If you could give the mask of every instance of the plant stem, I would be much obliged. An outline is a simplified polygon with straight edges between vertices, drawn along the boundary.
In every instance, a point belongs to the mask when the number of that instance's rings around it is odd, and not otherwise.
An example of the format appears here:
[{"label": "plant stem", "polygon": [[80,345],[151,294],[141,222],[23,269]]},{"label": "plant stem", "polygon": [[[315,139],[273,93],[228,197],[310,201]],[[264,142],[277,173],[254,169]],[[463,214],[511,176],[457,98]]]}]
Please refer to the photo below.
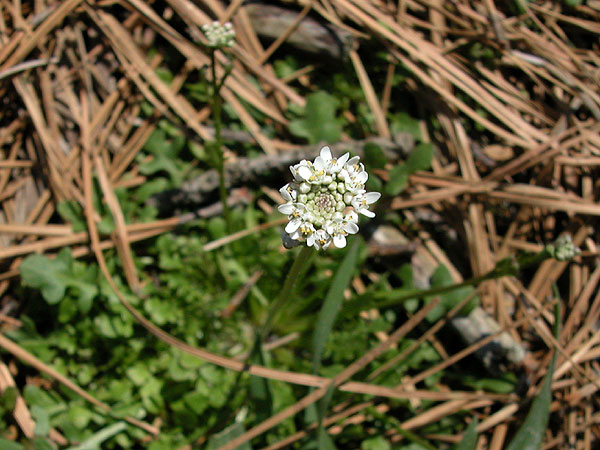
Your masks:
[{"label": "plant stem", "polygon": [[279,295],[270,307],[265,322],[261,328],[259,336],[261,341],[267,336],[277,315],[288,300],[297,281],[303,269],[313,253],[313,249],[307,246],[303,245],[287,275]]},{"label": "plant stem", "polygon": [[213,119],[215,130],[215,139],[213,151],[212,150],[214,164],[219,176],[219,192],[226,224],[228,232],[233,232],[229,207],[227,201],[228,197],[225,180],[224,161],[222,139],[221,135],[222,125],[222,100],[219,91],[222,84],[218,82],[216,74],[216,64],[215,51],[213,48],[210,53],[211,61],[211,84],[212,86],[211,95]]}]

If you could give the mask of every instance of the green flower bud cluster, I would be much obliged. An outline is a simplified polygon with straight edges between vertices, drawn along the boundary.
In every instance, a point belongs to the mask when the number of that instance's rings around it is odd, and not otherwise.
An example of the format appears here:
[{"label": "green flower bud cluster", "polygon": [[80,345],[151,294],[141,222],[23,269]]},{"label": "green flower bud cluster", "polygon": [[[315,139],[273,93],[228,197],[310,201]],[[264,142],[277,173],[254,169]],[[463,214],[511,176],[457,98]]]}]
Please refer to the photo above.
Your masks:
[{"label": "green flower bud cluster", "polygon": [[233,47],[235,36],[235,32],[231,23],[227,22],[222,25],[217,21],[211,22],[213,23],[203,25],[202,29],[208,41],[207,46],[215,48]]}]

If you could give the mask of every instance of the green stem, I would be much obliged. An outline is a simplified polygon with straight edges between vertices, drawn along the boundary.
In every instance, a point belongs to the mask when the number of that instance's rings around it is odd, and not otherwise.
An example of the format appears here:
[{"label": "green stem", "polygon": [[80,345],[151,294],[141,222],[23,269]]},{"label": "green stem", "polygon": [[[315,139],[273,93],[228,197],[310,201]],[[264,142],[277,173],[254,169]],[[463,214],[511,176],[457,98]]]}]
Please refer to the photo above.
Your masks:
[{"label": "green stem", "polygon": [[307,246],[303,245],[286,277],[284,284],[280,293],[269,309],[267,317],[260,331],[260,340],[262,341],[268,334],[277,315],[288,300],[299,277],[299,276],[313,253],[313,249]]},{"label": "green stem", "polygon": [[215,51],[213,48],[210,53],[211,61],[211,81],[212,89],[211,93],[213,120],[215,129],[215,143],[213,151],[213,158],[214,164],[219,176],[219,192],[226,224],[228,232],[233,232],[229,207],[227,202],[228,196],[225,180],[224,160],[222,148],[223,148],[221,135],[222,127],[222,100],[219,94],[219,90],[222,85],[223,80],[219,84],[216,74],[216,64]]}]

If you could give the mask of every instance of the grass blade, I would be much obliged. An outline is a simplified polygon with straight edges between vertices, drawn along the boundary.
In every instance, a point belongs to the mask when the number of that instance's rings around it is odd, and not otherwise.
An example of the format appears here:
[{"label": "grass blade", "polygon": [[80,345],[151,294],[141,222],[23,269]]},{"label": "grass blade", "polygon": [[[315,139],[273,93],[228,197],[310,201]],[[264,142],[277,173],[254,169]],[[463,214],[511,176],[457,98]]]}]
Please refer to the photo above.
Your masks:
[{"label": "grass blade", "polygon": [[332,328],[343,301],[343,293],[350,281],[357,262],[360,243],[360,239],[355,239],[344,258],[332,282],[322,307],[319,313],[313,337],[312,347],[313,353],[313,372],[317,373],[320,368],[322,355],[323,351]]},{"label": "grass blade", "polygon": [[[542,446],[543,439],[549,419],[550,408],[552,397],[552,379],[556,358],[556,351],[555,351],[543,383],[543,385],[538,395],[533,402],[530,410],[523,424],[505,450],[539,450]],[[560,302],[558,302],[555,309],[555,336],[558,340],[560,333]]]},{"label": "grass blade", "polygon": [[477,446],[478,434],[476,428],[478,424],[478,420],[475,418],[469,425],[466,430],[461,441],[454,447],[454,450],[476,450]]},{"label": "grass blade", "polygon": [[76,446],[71,448],[70,450],[93,450],[101,448],[101,444],[108,439],[125,430],[127,426],[125,422],[121,421],[104,428],[93,435],[80,444]]}]

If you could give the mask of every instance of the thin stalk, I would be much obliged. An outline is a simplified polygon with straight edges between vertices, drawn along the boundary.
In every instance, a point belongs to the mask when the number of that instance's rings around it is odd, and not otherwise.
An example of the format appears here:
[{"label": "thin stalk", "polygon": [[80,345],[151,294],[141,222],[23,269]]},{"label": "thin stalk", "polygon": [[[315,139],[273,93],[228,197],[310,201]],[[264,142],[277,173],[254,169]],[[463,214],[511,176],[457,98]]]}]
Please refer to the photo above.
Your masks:
[{"label": "thin stalk", "polygon": [[273,322],[277,315],[288,300],[303,268],[304,268],[313,253],[313,249],[303,245],[287,275],[279,295],[270,307],[265,322],[262,327],[259,334],[261,342],[266,337],[271,329]]},{"label": "thin stalk", "polygon": [[226,224],[228,232],[233,232],[229,207],[227,200],[228,198],[225,180],[224,159],[222,148],[223,146],[221,133],[222,129],[222,100],[219,93],[222,83],[218,82],[216,74],[216,65],[215,50],[211,49],[210,53],[211,61],[211,83],[212,87],[211,91],[212,109],[215,132],[215,141],[213,151],[212,150],[214,164],[219,176],[219,192]]}]

